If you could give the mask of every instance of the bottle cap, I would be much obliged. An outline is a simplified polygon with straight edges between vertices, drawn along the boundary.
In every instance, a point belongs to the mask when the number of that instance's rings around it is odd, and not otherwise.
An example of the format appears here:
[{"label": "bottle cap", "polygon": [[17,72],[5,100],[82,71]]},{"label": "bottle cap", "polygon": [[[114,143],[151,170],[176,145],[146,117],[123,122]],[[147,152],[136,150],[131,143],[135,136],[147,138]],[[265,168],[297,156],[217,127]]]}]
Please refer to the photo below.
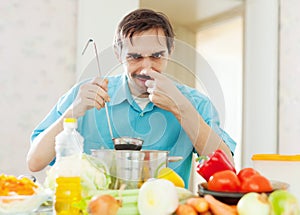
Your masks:
[{"label": "bottle cap", "polygon": [[64,120],[63,124],[64,128],[73,128],[77,129],[77,119],[75,118],[64,118]]},{"label": "bottle cap", "polygon": [[64,118],[64,122],[69,123],[77,123],[77,119],[75,118]]}]

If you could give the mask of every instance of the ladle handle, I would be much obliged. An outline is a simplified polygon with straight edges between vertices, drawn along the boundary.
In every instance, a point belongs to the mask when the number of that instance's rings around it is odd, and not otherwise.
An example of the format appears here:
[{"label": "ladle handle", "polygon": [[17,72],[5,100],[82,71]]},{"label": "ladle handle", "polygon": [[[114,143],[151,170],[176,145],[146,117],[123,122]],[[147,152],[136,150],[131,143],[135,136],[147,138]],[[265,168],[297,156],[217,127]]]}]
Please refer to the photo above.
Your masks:
[{"label": "ladle handle", "polygon": [[107,120],[110,134],[112,140],[113,138],[114,140],[112,129],[109,115],[108,110],[107,104],[105,101],[105,108]]},{"label": "ladle handle", "polygon": [[[90,43],[92,42],[94,46],[94,50],[97,63],[98,73],[99,73],[99,77],[101,77],[101,74],[100,65],[98,53],[95,41],[93,39],[89,39],[87,43],[82,52],[82,56],[85,52],[85,51]],[[111,139],[114,139],[112,131],[111,123],[108,110],[107,104],[105,101],[105,108],[107,120],[109,128],[109,132],[110,132]]]}]

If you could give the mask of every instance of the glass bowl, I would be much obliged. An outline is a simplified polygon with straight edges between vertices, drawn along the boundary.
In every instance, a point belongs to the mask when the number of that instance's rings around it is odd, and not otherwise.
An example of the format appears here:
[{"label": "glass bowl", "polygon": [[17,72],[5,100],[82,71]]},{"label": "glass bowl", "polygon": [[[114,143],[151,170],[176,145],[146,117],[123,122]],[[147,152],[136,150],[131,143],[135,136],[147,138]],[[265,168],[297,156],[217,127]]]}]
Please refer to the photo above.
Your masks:
[{"label": "glass bowl", "polygon": [[45,202],[52,196],[52,192],[49,190],[42,190],[33,195],[18,195],[0,196],[0,214],[17,214],[15,213],[22,214],[27,214],[35,211]]}]

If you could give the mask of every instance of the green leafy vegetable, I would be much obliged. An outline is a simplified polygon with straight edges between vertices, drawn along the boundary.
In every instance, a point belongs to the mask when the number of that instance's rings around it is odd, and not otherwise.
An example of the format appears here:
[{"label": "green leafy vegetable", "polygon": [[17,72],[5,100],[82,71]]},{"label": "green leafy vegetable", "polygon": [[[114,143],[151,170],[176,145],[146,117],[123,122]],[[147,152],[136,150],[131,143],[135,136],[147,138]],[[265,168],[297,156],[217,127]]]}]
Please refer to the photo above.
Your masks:
[{"label": "green leafy vegetable", "polygon": [[[91,155],[84,154],[82,155],[81,166],[81,176],[82,194],[82,198],[85,198],[93,196],[97,191],[105,189],[108,189],[109,185],[111,182],[108,169],[106,167],[101,161],[91,156]],[[51,169],[47,172],[47,176],[45,180],[44,187],[49,188],[54,191],[55,189],[55,180],[57,176],[57,168],[59,168],[59,166],[55,165],[50,168]]]}]

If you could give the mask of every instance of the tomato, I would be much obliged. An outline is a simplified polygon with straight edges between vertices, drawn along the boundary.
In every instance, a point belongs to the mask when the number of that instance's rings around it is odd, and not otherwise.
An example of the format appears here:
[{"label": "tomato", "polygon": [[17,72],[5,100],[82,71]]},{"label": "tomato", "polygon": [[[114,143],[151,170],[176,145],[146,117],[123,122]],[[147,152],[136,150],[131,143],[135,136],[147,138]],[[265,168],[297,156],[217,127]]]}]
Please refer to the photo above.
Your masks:
[{"label": "tomato", "polygon": [[237,175],[241,183],[243,183],[243,181],[249,179],[251,176],[256,175],[260,175],[260,173],[254,169],[249,167],[241,169]]},{"label": "tomato", "polygon": [[269,192],[273,190],[271,182],[265,177],[261,175],[254,175],[245,180],[243,182],[241,185],[241,191],[244,192]]},{"label": "tomato", "polygon": [[229,170],[223,170],[225,171],[220,171],[215,173],[210,177],[207,185],[209,190],[217,191],[230,192],[235,192],[239,191],[240,187],[240,182],[237,176],[233,171]]}]

